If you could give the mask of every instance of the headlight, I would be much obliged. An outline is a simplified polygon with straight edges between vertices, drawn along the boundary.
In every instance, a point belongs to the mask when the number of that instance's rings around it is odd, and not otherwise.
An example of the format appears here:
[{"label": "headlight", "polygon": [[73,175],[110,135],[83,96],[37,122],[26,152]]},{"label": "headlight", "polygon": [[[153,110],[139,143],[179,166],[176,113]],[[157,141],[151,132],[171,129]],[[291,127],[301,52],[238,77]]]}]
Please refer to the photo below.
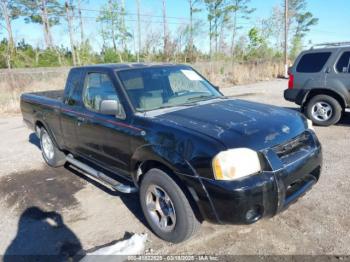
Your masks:
[{"label": "headlight", "polygon": [[258,154],[253,150],[246,148],[238,148],[236,149],[232,149],[225,151],[223,151],[216,155],[213,160],[212,163],[214,175],[216,180],[233,180],[237,179],[257,173],[261,171],[261,166]]},{"label": "headlight", "polygon": [[308,129],[313,130],[314,130],[313,124],[311,120],[309,119],[307,119],[307,123]]}]

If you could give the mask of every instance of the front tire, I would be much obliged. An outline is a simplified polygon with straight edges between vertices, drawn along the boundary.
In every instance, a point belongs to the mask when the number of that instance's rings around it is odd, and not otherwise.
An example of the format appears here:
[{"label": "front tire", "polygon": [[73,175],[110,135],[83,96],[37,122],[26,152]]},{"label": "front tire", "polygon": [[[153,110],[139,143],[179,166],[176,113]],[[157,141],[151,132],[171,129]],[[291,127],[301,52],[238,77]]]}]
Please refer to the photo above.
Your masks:
[{"label": "front tire", "polygon": [[142,181],[140,189],[140,201],[143,212],[147,221],[154,233],[162,239],[169,242],[178,243],[183,241],[189,238],[196,233],[200,224],[195,215],[187,198],[184,193],[175,181],[167,174],[161,170],[157,169],[150,169],[145,175]]},{"label": "front tire", "polygon": [[309,119],[315,124],[321,126],[330,126],[339,122],[342,114],[342,108],[339,102],[334,98],[330,96],[326,95],[317,95],[308,102],[306,106],[306,114]]},{"label": "front tire", "polygon": [[64,165],[66,161],[66,157],[65,154],[58,149],[47,131],[45,128],[41,128],[40,135],[40,144],[42,152],[43,157],[45,161],[49,166],[54,167],[59,167]]}]

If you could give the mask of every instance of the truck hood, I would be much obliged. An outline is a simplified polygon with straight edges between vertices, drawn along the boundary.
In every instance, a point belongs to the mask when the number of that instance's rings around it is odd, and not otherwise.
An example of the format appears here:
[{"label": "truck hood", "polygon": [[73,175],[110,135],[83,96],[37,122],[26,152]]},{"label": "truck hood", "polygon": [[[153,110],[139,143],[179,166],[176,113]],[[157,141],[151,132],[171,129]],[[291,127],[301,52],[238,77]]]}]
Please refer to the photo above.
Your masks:
[{"label": "truck hood", "polygon": [[274,106],[234,99],[227,99],[188,108],[159,115],[156,118],[159,122],[176,127],[180,127],[204,134],[218,140],[228,148],[247,147],[256,150],[260,150],[280,144],[295,137],[304,131],[306,127],[305,123],[299,112]]}]

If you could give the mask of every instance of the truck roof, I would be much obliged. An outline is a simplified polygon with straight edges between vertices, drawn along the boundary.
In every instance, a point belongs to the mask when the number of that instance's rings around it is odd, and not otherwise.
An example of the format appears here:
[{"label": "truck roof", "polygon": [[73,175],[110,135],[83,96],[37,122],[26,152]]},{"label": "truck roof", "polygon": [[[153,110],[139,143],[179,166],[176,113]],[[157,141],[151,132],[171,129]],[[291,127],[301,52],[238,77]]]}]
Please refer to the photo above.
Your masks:
[{"label": "truck roof", "polygon": [[100,64],[83,66],[77,67],[73,67],[76,68],[93,69],[96,68],[105,68],[115,70],[134,69],[138,69],[156,67],[165,67],[180,66],[189,66],[184,64],[163,63],[116,63],[114,64]]}]

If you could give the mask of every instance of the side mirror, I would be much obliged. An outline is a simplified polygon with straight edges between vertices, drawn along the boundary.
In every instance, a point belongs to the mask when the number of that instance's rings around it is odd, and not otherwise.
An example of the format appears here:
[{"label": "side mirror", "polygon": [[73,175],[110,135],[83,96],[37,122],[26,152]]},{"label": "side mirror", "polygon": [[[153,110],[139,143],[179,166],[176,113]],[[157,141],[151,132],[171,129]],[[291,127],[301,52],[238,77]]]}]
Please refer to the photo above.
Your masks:
[{"label": "side mirror", "polygon": [[216,85],[214,85],[214,87],[218,92],[220,89],[220,87]]},{"label": "side mirror", "polygon": [[114,115],[114,116],[118,114],[121,106],[119,101],[115,100],[102,100],[100,104],[100,112],[101,114],[110,115]]}]

